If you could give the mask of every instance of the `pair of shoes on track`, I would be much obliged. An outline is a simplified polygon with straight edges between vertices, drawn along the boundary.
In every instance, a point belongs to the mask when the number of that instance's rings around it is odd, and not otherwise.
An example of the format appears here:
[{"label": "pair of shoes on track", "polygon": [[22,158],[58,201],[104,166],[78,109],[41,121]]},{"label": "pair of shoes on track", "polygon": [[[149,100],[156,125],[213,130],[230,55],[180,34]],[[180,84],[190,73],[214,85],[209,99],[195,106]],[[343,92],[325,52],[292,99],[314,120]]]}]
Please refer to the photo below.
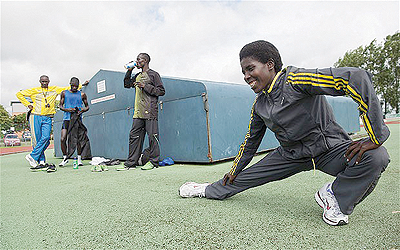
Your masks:
[{"label": "pair of shoes on track", "polygon": [[[61,167],[63,167],[69,162],[68,159],[63,159],[62,162],[61,161],[58,165]],[[83,163],[82,162],[78,162],[78,166],[83,166]]]},{"label": "pair of shoes on track", "polygon": [[94,165],[91,170],[93,172],[99,172],[108,171],[108,167],[107,169],[106,165]]},{"label": "pair of shoes on track", "polygon": [[[136,167],[138,166],[133,163],[129,161],[125,161],[123,169],[122,167],[115,169],[118,171],[122,171],[126,170],[138,168]],[[145,165],[140,168],[143,170],[150,170],[154,168],[158,168],[158,166],[154,165],[153,165],[150,161],[145,164]]]},{"label": "pair of shoes on track", "polygon": [[[331,188],[331,183],[327,183],[319,190],[315,194],[315,199],[319,206],[324,209],[323,215],[322,217],[325,223],[333,226],[337,226],[344,225],[348,224],[348,215],[343,214],[340,209],[339,205],[335,197]],[[205,193],[206,187],[211,184],[207,183],[200,184],[193,182],[187,182],[179,188],[179,195],[184,198],[201,197],[205,197]]]},{"label": "pair of shoes on track", "polygon": [[47,171],[48,173],[55,172],[57,170],[55,165],[54,164],[50,164],[44,163],[46,164],[40,164],[34,167],[29,168],[33,171]]}]

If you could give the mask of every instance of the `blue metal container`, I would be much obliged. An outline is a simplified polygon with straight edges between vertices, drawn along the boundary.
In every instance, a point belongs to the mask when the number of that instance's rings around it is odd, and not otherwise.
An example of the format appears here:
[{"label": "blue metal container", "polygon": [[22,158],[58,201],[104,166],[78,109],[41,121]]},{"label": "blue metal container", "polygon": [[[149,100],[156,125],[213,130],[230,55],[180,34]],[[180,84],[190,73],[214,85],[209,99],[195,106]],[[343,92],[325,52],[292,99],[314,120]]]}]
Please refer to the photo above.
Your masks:
[{"label": "blue metal container", "polygon": [[[247,85],[167,77],[161,77],[167,94],[159,98],[159,134],[161,154],[161,159],[171,157],[177,162],[192,162],[205,163],[223,160],[235,157],[248,129],[251,107],[255,98],[255,94]],[[125,160],[128,154],[128,139],[132,121],[135,93],[134,89],[124,89],[123,84],[124,72],[101,70],[90,79],[90,84],[82,89],[87,94],[90,110],[84,114],[83,122],[88,129],[88,134],[91,143],[92,155]],[[349,133],[359,131],[359,122],[357,106],[350,98],[342,97],[327,97],[328,101],[333,107],[337,120]],[[54,122],[55,156],[62,156],[60,148],[60,134],[62,122],[62,112],[58,111],[55,117]],[[273,133],[268,130],[259,148],[259,152],[277,147],[278,143]],[[145,148],[148,142],[145,138]]]}]

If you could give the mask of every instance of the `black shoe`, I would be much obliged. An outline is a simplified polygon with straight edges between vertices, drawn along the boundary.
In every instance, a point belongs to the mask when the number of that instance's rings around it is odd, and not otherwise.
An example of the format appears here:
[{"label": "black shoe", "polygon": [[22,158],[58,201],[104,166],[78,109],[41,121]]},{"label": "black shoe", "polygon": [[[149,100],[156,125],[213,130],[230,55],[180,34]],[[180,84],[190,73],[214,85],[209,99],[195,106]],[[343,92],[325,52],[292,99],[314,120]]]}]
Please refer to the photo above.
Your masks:
[{"label": "black shoe", "polygon": [[133,166],[124,166],[125,170],[134,169],[136,169],[137,166],[135,165],[131,165]]},{"label": "black shoe", "polygon": [[[120,165],[120,161],[117,159],[112,159],[103,163],[106,165],[109,166],[117,165]],[[128,161],[126,161],[129,163],[132,163]]]},{"label": "black shoe", "polygon": [[125,167],[130,168],[136,168],[136,164],[132,163],[134,162],[129,161],[125,161],[124,164]]},{"label": "black shoe", "polygon": [[56,168],[54,164],[49,164],[47,170],[48,173],[53,172],[57,171],[56,170]]},{"label": "black shoe", "polygon": [[35,167],[34,167],[29,168],[33,171],[43,171],[47,170],[48,166],[47,162],[46,164],[40,164]]}]

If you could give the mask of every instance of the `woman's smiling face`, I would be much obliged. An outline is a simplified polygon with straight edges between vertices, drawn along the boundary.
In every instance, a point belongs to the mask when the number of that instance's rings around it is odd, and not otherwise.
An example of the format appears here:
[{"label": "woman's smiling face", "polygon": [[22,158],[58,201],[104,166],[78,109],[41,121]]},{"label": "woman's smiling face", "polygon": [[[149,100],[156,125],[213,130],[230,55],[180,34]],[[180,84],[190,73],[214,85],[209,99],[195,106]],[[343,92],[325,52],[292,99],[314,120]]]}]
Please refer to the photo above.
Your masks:
[{"label": "woman's smiling face", "polygon": [[267,89],[271,84],[276,74],[274,67],[274,61],[269,61],[264,64],[255,59],[251,57],[247,57],[242,59],[240,63],[244,77],[245,82],[250,85],[251,89],[256,93],[258,93],[265,89]]}]

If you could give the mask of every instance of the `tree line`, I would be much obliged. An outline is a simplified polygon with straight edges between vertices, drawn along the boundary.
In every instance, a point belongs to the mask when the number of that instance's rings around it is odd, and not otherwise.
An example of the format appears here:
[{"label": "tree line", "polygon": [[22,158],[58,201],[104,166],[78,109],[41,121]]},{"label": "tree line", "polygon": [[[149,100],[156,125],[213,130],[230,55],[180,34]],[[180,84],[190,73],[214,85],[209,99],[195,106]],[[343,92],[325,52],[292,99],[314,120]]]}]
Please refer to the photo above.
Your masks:
[{"label": "tree line", "polygon": [[28,121],[27,123],[26,117],[26,113],[21,114],[14,116],[10,116],[10,115],[5,109],[2,104],[1,106],[0,104],[0,125],[1,131],[9,131],[11,127],[15,127],[15,131],[22,131],[29,128]]},{"label": "tree line", "polygon": [[387,35],[383,42],[379,43],[375,39],[368,45],[364,46],[360,46],[356,49],[347,51],[342,58],[340,58],[334,65],[334,67],[357,67],[365,69],[371,73],[375,89],[382,102],[384,113],[384,115],[393,111],[398,114],[400,110],[400,102],[399,104],[400,94],[400,35],[399,30],[392,35]]}]

